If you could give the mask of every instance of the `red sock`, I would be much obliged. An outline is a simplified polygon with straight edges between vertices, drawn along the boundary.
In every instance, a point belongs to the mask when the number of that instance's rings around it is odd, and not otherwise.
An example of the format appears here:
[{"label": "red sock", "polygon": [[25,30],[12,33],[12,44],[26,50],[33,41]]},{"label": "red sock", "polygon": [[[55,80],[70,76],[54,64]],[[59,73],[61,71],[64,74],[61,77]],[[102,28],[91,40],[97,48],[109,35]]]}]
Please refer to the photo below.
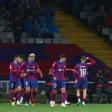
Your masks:
[{"label": "red sock", "polygon": [[16,95],[16,99],[19,100],[20,100],[21,96],[21,91],[17,91]]},{"label": "red sock", "polygon": [[67,102],[68,96],[66,92],[65,99]]},{"label": "red sock", "polygon": [[61,102],[64,103],[65,101],[66,93],[61,93]]},{"label": "red sock", "polygon": [[37,91],[33,90],[33,97],[35,98],[37,94]]},{"label": "red sock", "polygon": [[11,102],[15,101],[15,90],[10,90],[10,96]]},{"label": "red sock", "polygon": [[34,94],[35,96],[34,91],[30,93],[30,99],[32,104],[36,103],[34,101]]},{"label": "red sock", "polygon": [[21,96],[22,95],[24,98],[25,94],[25,90],[22,90]]},{"label": "red sock", "polygon": [[80,96],[77,96],[77,100],[80,99]]},{"label": "red sock", "polygon": [[83,98],[83,102],[86,102],[88,100],[85,98]]},{"label": "red sock", "polygon": [[28,93],[27,91],[25,94],[25,102],[28,103],[29,103],[30,95],[29,91]]},{"label": "red sock", "polygon": [[51,95],[51,100],[54,101],[55,101],[56,91],[57,90],[52,90],[51,94],[50,97]]}]

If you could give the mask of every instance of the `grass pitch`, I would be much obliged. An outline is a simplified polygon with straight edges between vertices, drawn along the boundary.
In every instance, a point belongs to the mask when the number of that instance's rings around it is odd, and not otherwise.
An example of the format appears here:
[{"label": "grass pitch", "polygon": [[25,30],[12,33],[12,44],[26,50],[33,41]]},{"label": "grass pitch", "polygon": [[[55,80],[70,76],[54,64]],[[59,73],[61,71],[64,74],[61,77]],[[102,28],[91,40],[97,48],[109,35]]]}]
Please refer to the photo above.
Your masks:
[{"label": "grass pitch", "polygon": [[35,104],[37,105],[33,107],[29,106],[31,107],[19,106],[14,106],[14,107],[7,103],[3,103],[1,104],[0,105],[0,112],[112,112],[112,104],[88,104],[85,106],[81,106],[83,105],[77,106],[76,104],[72,104],[65,108],[62,108],[59,103],[58,106],[53,108],[51,107],[47,104]]}]

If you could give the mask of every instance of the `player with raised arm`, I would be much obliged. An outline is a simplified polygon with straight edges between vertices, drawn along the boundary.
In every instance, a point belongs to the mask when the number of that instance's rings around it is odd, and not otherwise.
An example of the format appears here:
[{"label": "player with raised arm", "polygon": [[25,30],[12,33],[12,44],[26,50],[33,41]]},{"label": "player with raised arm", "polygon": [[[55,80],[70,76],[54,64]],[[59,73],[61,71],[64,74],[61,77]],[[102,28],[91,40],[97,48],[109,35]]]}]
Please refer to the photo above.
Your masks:
[{"label": "player with raised arm", "polygon": [[74,76],[77,92],[77,101],[78,99],[77,105],[81,104],[81,100],[80,96],[81,98],[81,93],[80,93],[82,89],[83,91],[83,96],[82,105],[85,105],[86,100],[87,96],[88,81],[88,67],[94,65],[95,65],[96,62],[92,59],[88,57],[82,56],[81,59],[81,63],[77,64],[74,69]]}]

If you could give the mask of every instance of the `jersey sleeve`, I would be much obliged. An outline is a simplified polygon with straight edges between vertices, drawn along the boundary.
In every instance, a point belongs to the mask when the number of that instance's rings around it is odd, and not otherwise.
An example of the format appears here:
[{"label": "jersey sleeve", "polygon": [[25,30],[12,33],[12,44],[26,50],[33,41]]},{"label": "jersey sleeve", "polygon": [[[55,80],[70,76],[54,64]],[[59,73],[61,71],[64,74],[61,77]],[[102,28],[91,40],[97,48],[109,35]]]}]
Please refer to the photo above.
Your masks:
[{"label": "jersey sleeve", "polygon": [[51,74],[54,78],[55,74],[56,62],[54,62],[51,68]]},{"label": "jersey sleeve", "polygon": [[14,68],[12,62],[9,66],[10,74],[13,74],[14,72]]},{"label": "jersey sleeve", "polygon": [[24,73],[25,72],[24,68],[25,64],[25,62],[23,62],[20,66],[20,73]]},{"label": "jersey sleeve", "polygon": [[73,71],[74,79],[75,81],[77,78],[77,72],[76,74],[77,68],[77,64],[74,68],[74,73]]},{"label": "jersey sleeve", "polygon": [[88,58],[89,63],[88,61],[87,66],[89,66],[87,67],[92,66],[96,64],[96,61],[91,58]]}]

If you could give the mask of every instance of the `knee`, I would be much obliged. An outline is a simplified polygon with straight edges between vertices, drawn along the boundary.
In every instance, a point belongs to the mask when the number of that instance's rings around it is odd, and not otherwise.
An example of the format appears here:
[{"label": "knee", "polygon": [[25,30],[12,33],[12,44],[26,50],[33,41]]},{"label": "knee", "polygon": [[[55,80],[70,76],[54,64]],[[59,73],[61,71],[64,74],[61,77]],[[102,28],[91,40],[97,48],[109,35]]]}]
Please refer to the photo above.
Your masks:
[{"label": "knee", "polygon": [[61,92],[64,93],[66,93],[66,88],[62,88]]}]

